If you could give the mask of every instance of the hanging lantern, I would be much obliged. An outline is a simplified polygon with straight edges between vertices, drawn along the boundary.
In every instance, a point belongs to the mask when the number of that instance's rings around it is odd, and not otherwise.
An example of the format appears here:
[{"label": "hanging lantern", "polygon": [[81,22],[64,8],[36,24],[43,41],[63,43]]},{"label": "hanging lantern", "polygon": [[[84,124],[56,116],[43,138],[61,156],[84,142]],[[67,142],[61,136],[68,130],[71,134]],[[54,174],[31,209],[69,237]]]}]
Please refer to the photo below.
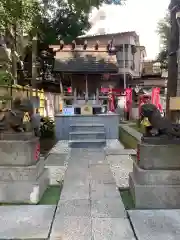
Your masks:
[{"label": "hanging lantern", "polygon": [[73,51],[76,47],[76,41],[74,39],[72,42],[72,49]]},{"label": "hanging lantern", "polygon": [[87,49],[87,40],[84,41],[83,50],[85,50]]},{"label": "hanging lantern", "polygon": [[99,41],[96,41],[95,48],[96,52],[99,48]]},{"label": "hanging lantern", "polygon": [[60,40],[60,50],[63,50],[64,46],[64,41],[62,40]]}]

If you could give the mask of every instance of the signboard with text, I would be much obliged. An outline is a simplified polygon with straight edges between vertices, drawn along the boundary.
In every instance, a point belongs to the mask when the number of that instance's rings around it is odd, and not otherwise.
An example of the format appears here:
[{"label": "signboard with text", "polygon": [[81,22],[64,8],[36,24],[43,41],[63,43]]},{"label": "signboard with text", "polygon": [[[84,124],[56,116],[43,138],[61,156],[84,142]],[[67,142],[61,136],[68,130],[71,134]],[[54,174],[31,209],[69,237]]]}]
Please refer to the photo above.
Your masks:
[{"label": "signboard with text", "polygon": [[73,115],[74,115],[74,108],[72,107],[64,107],[62,112],[64,116],[65,115],[70,115],[68,116]]}]

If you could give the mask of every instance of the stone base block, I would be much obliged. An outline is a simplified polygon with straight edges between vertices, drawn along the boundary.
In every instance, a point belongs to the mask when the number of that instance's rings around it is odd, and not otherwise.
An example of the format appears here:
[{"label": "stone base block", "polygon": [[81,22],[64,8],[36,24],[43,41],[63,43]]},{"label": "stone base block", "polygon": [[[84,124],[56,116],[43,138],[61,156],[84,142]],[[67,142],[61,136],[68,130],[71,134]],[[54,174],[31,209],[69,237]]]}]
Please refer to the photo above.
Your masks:
[{"label": "stone base block", "polygon": [[135,161],[133,163],[133,175],[137,182],[142,185],[164,185],[180,185],[180,170],[149,170],[141,169]]},{"label": "stone base block", "polygon": [[179,162],[180,149],[179,144],[163,144],[159,145],[153,144],[141,143],[139,144],[138,145],[138,155],[139,161],[138,163],[140,168],[150,170],[180,170],[180,160]]},{"label": "stone base block", "polygon": [[0,181],[0,202],[3,203],[24,203],[37,204],[40,200],[45,191],[49,184],[48,172],[46,169],[39,177],[36,181]]},{"label": "stone base block", "polygon": [[7,166],[23,166],[34,165],[39,158],[40,154],[40,150],[39,139],[35,137],[28,140],[0,140],[0,156],[1,154],[0,161],[0,165]]},{"label": "stone base block", "polygon": [[0,166],[0,181],[33,181],[39,178],[39,176],[43,173],[45,164],[44,159],[41,158],[35,165],[27,166]]},{"label": "stone base block", "polygon": [[180,185],[155,185],[157,184],[151,185],[140,185],[136,180],[133,174],[134,173],[130,173],[129,178],[129,187],[135,203],[135,207],[138,209],[167,209],[180,208]]}]

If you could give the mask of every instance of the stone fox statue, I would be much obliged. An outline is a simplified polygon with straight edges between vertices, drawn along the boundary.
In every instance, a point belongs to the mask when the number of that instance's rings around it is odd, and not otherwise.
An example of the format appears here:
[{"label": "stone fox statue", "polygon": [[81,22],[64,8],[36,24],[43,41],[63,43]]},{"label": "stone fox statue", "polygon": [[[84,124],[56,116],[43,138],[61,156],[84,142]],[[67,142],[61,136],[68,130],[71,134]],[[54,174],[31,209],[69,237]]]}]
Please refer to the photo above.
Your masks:
[{"label": "stone fox statue", "polygon": [[175,138],[180,138],[180,125],[171,123],[166,117],[162,117],[160,112],[155,105],[151,104],[143,104],[141,108],[141,118],[145,118],[144,117],[148,118],[149,121],[153,129],[157,130],[157,132],[158,132],[156,136],[163,136],[161,135],[167,136],[172,138],[177,137]]},{"label": "stone fox statue", "polygon": [[24,115],[27,111],[30,117],[33,116],[33,106],[30,100],[29,99],[25,99],[15,98],[12,104],[12,109],[0,109],[0,132],[21,132],[25,131],[23,129],[24,125],[23,124]]}]

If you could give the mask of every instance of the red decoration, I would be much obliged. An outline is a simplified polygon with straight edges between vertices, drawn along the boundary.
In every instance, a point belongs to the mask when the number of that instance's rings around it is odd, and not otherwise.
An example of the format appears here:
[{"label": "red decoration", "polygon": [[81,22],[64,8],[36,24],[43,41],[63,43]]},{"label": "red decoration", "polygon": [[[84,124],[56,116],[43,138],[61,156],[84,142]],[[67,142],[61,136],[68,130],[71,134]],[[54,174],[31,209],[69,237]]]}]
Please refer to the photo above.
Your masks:
[{"label": "red decoration", "polygon": [[36,145],[34,157],[35,161],[38,161],[40,156],[40,144],[39,143]]},{"label": "red decoration", "polygon": [[151,98],[152,104],[156,105],[157,108],[161,111],[162,111],[162,107],[160,103],[160,88],[156,88],[158,87],[154,88],[153,87],[152,94],[152,100]]},{"label": "red decoration", "polygon": [[72,93],[72,88],[70,87],[67,88],[68,93]]},{"label": "red decoration", "polygon": [[126,98],[125,101],[125,110],[126,112],[130,112],[131,111],[132,103],[132,88],[126,88],[125,93]]},{"label": "red decoration", "polygon": [[114,95],[111,88],[109,89],[108,98],[108,108],[110,112],[115,112],[115,107],[114,102],[115,98],[114,100]]}]

